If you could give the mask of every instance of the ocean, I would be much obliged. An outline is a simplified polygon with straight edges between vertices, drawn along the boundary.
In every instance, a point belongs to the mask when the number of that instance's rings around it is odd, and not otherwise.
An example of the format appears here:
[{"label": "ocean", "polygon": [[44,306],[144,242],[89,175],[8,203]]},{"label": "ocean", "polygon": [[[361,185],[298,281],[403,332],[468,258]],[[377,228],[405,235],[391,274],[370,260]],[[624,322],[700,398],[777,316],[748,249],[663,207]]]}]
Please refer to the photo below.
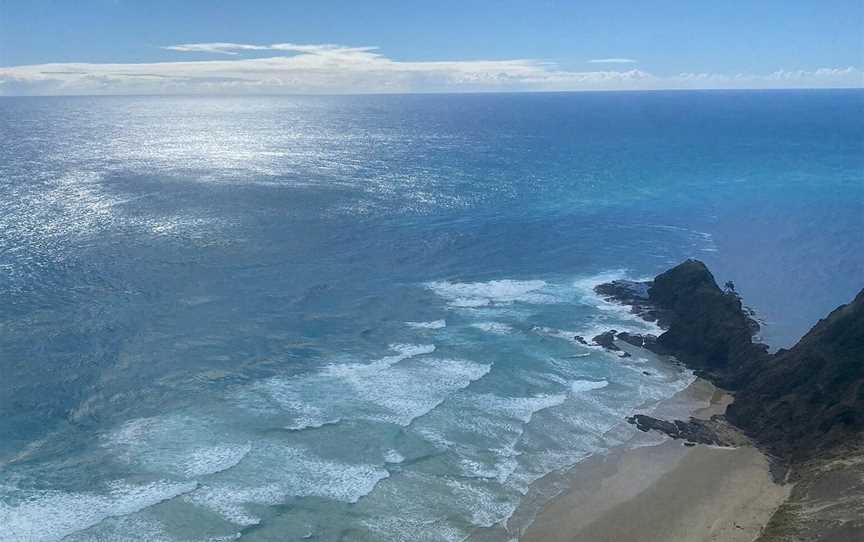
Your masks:
[{"label": "ocean", "polygon": [[629,440],[633,430],[620,421],[634,412],[646,412],[693,381],[689,371],[643,353],[626,358],[577,341],[610,329],[657,333],[657,328],[593,294],[593,285],[616,278],[649,278],[690,256],[705,261],[721,283],[730,280],[764,323],[761,336],[772,348],[789,347],[826,312],[854,297],[864,275],[864,91],[734,91],[292,97],[78,97],[0,98],[0,541],[137,541],[298,540],[407,541],[512,540],[531,515],[513,513],[540,494],[538,483]]}]

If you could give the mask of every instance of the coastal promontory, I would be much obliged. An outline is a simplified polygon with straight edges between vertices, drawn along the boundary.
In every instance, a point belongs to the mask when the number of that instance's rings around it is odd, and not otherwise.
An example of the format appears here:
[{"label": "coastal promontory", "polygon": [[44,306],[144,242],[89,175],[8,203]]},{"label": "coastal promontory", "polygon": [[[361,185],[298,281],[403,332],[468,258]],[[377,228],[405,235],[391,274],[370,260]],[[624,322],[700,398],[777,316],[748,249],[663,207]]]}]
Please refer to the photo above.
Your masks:
[{"label": "coastal promontory", "polygon": [[[614,281],[595,288],[605,298],[629,305],[636,314],[659,323],[666,330],[657,337],[619,333],[617,339],[664,354],[671,355],[704,378],[733,393],[735,399],[718,423],[736,426],[775,461],[783,481],[794,484],[790,498],[775,513],[759,541],[830,541],[864,540],[864,289],[849,303],[838,307],[813,327],[794,347],[769,354],[768,347],[753,340],[760,327],[730,283],[722,290],[707,267],[699,260],[688,260],[646,282]],[[630,420],[644,430],[659,430],[677,438],[706,443],[723,443],[711,434],[711,425],[678,420],[668,421],[641,415]]]}]

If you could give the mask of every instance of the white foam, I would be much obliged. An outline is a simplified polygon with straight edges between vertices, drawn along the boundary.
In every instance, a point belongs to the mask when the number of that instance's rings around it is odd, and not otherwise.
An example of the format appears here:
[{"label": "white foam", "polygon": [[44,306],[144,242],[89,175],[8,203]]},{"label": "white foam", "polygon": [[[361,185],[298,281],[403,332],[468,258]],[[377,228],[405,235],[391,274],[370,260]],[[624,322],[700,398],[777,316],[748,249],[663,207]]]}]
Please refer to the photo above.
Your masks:
[{"label": "white foam", "polygon": [[373,414],[371,418],[407,426],[415,419],[431,411],[445,400],[447,396],[481,378],[491,370],[492,365],[456,359],[428,359],[413,365],[409,368],[397,368],[375,377],[353,382],[356,391],[364,400],[384,408],[386,412]]},{"label": "white foam", "polygon": [[[344,420],[359,419],[383,421],[406,426],[414,419],[427,413],[439,405],[452,393],[467,386],[489,372],[492,365],[457,359],[421,358],[435,351],[434,345],[397,345],[391,347],[398,353],[367,364],[355,363],[331,364],[316,372],[291,378],[275,377],[244,390],[238,398],[240,405],[265,414],[281,415],[288,414],[294,416],[294,422],[284,427],[295,430],[319,427]],[[412,358],[410,365],[403,363]]]},{"label": "white foam", "polygon": [[422,517],[416,518],[407,518],[403,515],[383,517],[378,516],[362,520],[363,525],[375,536],[371,540],[390,540],[402,542],[464,542],[469,534],[451,525],[445,524],[443,519]]},{"label": "white foam", "polygon": [[[514,449],[518,436],[503,447],[489,450],[494,453],[495,457],[492,463],[481,461],[467,457],[460,458],[459,465],[463,475],[473,478],[481,478],[492,479],[503,485],[509,480],[519,467],[518,459],[521,454]],[[521,436],[521,430],[517,435]]]},{"label": "white foam", "polygon": [[543,394],[527,397],[506,397],[490,394],[467,394],[460,397],[458,401],[449,405],[446,412],[441,412],[416,430],[419,435],[438,448],[456,454],[460,474],[465,477],[492,480],[502,485],[510,486],[510,480],[520,467],[520,453],[516,448],[525,430],[537,413],[563,404],[567,399],[567,393],[554,394]]},{"label": "white foam", "polygon": [[280,386],[272,385],[269,390],[279,401],[281,405],[289,410],[294,418],[294,422],[284,426],[286,430],[299,431],[306,429],[315,429],[330,425],[335,425],[342,421],[342,418],[335,415],[331,415],[323,409],[299,399],[292,399],[290,393]]},{"label": "white foam", "polygon": [[222,431],[211,428],[207,419],[180,415],[171,415],[162,417],[142,418],[130,420],[112,432],[104,436],[101,443],[103,448],[109,450],[114,458],[123,462],[138,465],[160,473],[166,472],[191,478],[215,474],[234,467],[249,453],[251,446],[250,442],[234,443],[225,443],[226,436]]},{"label": "white foam", "polygon": [[396,351],[397,354],[385,357],[368,364],[333,364],[326,366],[322,372],[326,375],[347,378],[354,378],[372,375],[382,371],[402,361],[418,356],[431,353],[435,351],[435,346],[431,344],[413,345],[415,344],[391,344],[390,349]]},{"label": "white foam", "polygon": [[[599,327],[576,331],[563,330],[559,329],[541,326],[534,326],[531,331],[539,334],[564,340],[582,349],[586,349],[593,350],[597,352],[604,352],[604,348],[591,342],[591,338],[609,329],[603,327]],[[584,343],[575,338],[578,336],[583,337]],[[587,352],[581,355],[587,356]]]},{"label": "white foam", "polygon": [[247,443],[244,445],[235,447],[227,446],[218,446],[197,448],[192,450],[186,459],[184,467],[185,473],[188,477],[198,477],[224,471],[237,465],[251,450],[251,444]]},{"label": "white foam", "polygon": [[574,394],[605,388],[609,385],[609,382],[605,380],[598,381],[582,380],[577,380],[571,384],[571,389]]},{"label": "white foam", "polygon": [[418,329],[429,329],[433,330],[445,328],[446,326],[446,322],[443,318],[438,320],[430,321],[410,322],[404,322],[410,327]]},{"label": "white foam", "polygon": [[196,487],[195,483],[176,483],[161,481],[142,485],[132,485],[116,481],[109,485],[107,493],[68,493],[57,490],[33,492],[20,501],[10,504],[0,501],[0,542],[10,542],[24,540],[35,542],[58,540],[73,533],[90,527],[109,517],[127,515],[191,491]]},{"label": "white foam", "polygon": [[294,423],[283,426],[286,429],[292,431],[301,431],[305,429],[316,429],[331,425],[335,425],[343,421],[342,418],[336,418],[320,420],[318,419],[299,417]]},{"label": "white foam", "polygon": [[626,269],[614,269],[587,276],[579,277],[573,281],[573,285],[583,296],[591,298],[598,297],[594,289],[598,285],[611,282],[617,280],[630,280]]},{"label": "white foam", "polygon": [[403,455],[396,450],[391,449],[384,453],[384,458],[387,463],[394,464],[398,464],[404,462],[405,458]]},{"label": "white foam", "polygon": [[370,535],[361,539],[421,542],[461,542],[467,540],[471,531],[481,526],[494,525],[509,516],[517,502],[513,495],[500,494],[494,484],[483,480],[460,480],[418,471],[405,470],[383,483],[363,502],[367,509],[377,512],[361,521],[370,531]]},{"label": "white foam", "polygon": [[274,485],[255,488],[237,488],[204,486],[184,497],[185,501],[217,513],[226,520],[240,526],[256,525],[260,523],[260,518],[249,512],[244,505],[248,503],[267,504],[276,505],[286,496],[283,490]]},{"label": "white foam", "polygon": [[567,400],[567,394],[541,394],[529,397],[503,397],[490,394],[479,395],[475,396],[483,410],[502,416],[516,419],[527,424],[537,412],[560,405]]},{"label": "white foam", "polygon": [[539,387],[544,389],[551,385],[560,385],[561,387],[565,387],[569,385],[569,380],[557,374],[546,372],[535,372],[524,370],[520,370],[517,374],[521,380],[533,386]]},{"label": "white foam", "polygon": [[497,524],[506,522],[513,513],[518,505],[518,500],[512,497],[508,498],[479,484],[451,479],[446,482],[452,494],[461,509],[467,511],[470,515],[472,524],[479,527],[491,527]]},{"label": "white foam", "polygon": [[[144,518],[140,514],[105,518],[97,525],[92,527],[85,532],[79,532],[63,539],[64,542],[95,542],[107,540],[114,542],[173,542],[177,540],[169,534],[162,523],[152,518]],[[206,542],[218,542],[222,540],[226,541],[236,539],[236,534],[223,537],[210,538]]]},{"label": "white foam", "polygon": [[446,299],[451,307],[460,308],[482,307],[495,304],[511,304],[517,302],[535,304],[554,303],[558,301],[553,295],[542,291],[547,285],[546,281],[538,280],[520,281],[505,279],[486,282],[464,283],[457,283],[446,281],[438,281],[427,283],[426,286],[442,298]]},{"label": "white foam", "polygon": [[320,497],[348,503],[355,503],[373,491],[377,484],[389,476],[389,471],[377,465],[349,463],[321,457],[306,449],[273,442],[264,442],[256,446],[254,453],[249,456],[248,465],[230,481],[220,485],[213,483],[186,496],[186,501],[216,511],[227,520],[240,525],[257,524],[260,520],[246,509],[245,504],[278,505],[293,497]]},{"label": "white foam", "polygon": [[504,335],[511,334],[514,330],[510,325],[499,322],[478,322],[471,324],[471,326],[486,332],[495,334]]},{"label": "white foam", "polygon": [[462,298],[458,297],[452,299],[449,304],[453,307],[460,308],[475,308],[487,306],[491,304],[491,300],[482,298]]},{"label": "white foam", "polygon": [[[620,331],[627,331],[635,333],[647,333],[658,335],[665,331],[655,322],[651,322],[643,319],[631,311],[631,307],[614,301],[610,301],[595,292],[595,286],[617,280],[630,280],[643,282],[651,279],[646,277],[636,278],[629,276],[626,270],[618,269],[580,278],[574,281],[573,285],[577,290],[584,301],[606,314],[600,317],[610,317],[618,322],[607,326],[603,331],[614,328]],[[580,333],[588,339],[596,335],[596,331],[600,326],[596,326]]]}]

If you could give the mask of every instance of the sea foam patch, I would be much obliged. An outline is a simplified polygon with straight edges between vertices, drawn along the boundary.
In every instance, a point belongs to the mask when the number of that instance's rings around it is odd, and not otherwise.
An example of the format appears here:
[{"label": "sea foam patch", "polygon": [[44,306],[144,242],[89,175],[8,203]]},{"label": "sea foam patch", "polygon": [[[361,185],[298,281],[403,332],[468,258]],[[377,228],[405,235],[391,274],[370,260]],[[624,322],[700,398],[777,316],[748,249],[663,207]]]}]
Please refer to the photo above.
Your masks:
[{"label": "sea foam patch", "polygon": [[430,419],[426,419],[414,429],[419,435],[438,448],[452,454],[454,466],[458,468],[458,473],[466,478],[493,480],[503,487],[512,485],[508,482],[520,466],[522,452],[518,449],[525,429],[539,412],[560,406],[567,401],[567,393],[543,394],[527,397],[508,397],[492,394],[464,394],[450,403],[441,411],[436,411]]},{"label": "sea foam patch", "polygon": [[185,474],[189,477],[197,477],[212,474],[226,470],[235,466],[251,451],[251,443],[247,443],[239,446],[215,446],[194,448],[184,461]]},{"label": "sea foam patch", "polygon": [[431,330],[442,329],[446,327],[446,322],[443,318],[438,320],[430,321],[418,321],[416,322],[412,321],[406,322],[407,326],[417,329],[429,329]]},{"label": "sea foam patch", "polygon": [[307,374],[291,377],[274,377],[238,391],[235,395],[235,402],[243,408],[265,415],[291,416],[292,420],[284,425],[285,429],[298,430],[317,428],[347,419],[369,417],[368,391],[377,383],[386,382],[388,373],[399,363],[414,357],[429,354],[435,351],[435,345],[394,344],[389,347],[396,353],[368,363],[352,363],[330,364]]},{"label": "sea foam patch", "polygon": [[465,481],[451,479],[446,482],[456,501],[463,510],[469,511],[472,525],[479,527],[489,527],[507,521],[515,510],[519,502],[515,495],[508,494],[475,480]]},{"label": "sea foam patch", "polygon": [[521,281],[505,279],[485,282],[463,283],[444,281],[427,282],[425,286],[447,301],[449,306],[456,308],[473,308],[499,304],[511,304],[516,302],[536,304],[554,303],[558,301],[556,297],[542,290],[548,285],[544,280],[533,280]]},{"label": "sea foam patch", "polygon": [[581,393],[604,388],[608,386],[609,382],[605,380],[598,381],[584,380],[577,380],[571,384],[571,391],[575,394]]},{"label": "sea foam patch", "polygon": [[540,394],[528,397],[505,397],[489,394],[477,395],[475,399],[480,407],[500,416],[516,419],[527,424],[537,412],[563,404],[567,399],[566,394],[559,393],[557,394]]},{"label": "sea foam patch", "polygon": [[440,359],[434,358],[415,363],[408,367],[396,367],[384,374],[353,383],[358,394],[367,401],[384,408],[384,413],[372,414],[372,418],[407,426],[415,419],[429,412],[436,407],[455,391],[462,389],[487,374],[491,369],[491,364],[485,364],[459,359]]},{"label": "sea foam patch", "polygon": [[[630,280],[640,282],[652,280],[648,277],[641,277],[633,278],[625,269],[617,269],[573,280],[573,286],[584,302],[602,311],[597,317],[602,320],[617,320],[617,330],[658,335],[665,331],[655,322],[646,321],[632,312],[631,307],[606,299],[594,290],[598,285],[618,280]],[[602,328],[602,324],[598,324],[583,331],[583,335],[589,339],[597,334],[607,331],[610,327]]]},{"label": "sea foam patch", "polygon": [[[397,354],[366,364],[353,363],[328,365],[318,372],[294,378],[273,378],[256,386],[253,395],[246,394],[240,403],[258,408],[256,401],[261,400],[273,402],[286,414],[292,416],[294,421],[284,427],[295,430],[315,428],[345,420],[367,419],[407,425],[414,419],[432,410],[452,393],[481,378],[491,370],[491,365],[467,360],[446,358],[418,358],[434,352],[434,345],[392,345]],[[410,358],[417,358],[409,365],[403,365]]]},{"label": "sea foam patch", "polygon": [[319,456],[309,449],[273,441],[265,441],[256,447],[240,469],[232,475],[212,482],[187,496],[187,501],[219,513],[227,520],[240,525],[258,524],[259,519],[246,508],[246,504],[276,505],[283,503],[293,497],[317,497],[349,503],[355,503],[373,491],[377,484],[389,476],[389,472],[382,466],[344,461]]},{"label": "sea foam patch", "polygon": [[333,364],[326,366],[322,372],[328,376],[334,376],[349,379],[361,378],[378,373],[400,362],[413,357],[431,353],[435,351],[435,346],[431,344],[424,344],[420,345],[410,344],[392,344],[389,348],[397,353],[395,355],[387,356],[368,364],[359,363],[339,364]]},{"label": "sea foam patch", "polygon": [[404,462],[405,458],[400,452],[394,449],[390,449],[385,452],[384,458],[387,463],[394,464],[398,464]]},{"label": "sea foam patch", "polygon": [[40,491],[30,492],[13,502],[0,502],[0,542],[17,542],[23,540],[38,542],[54,541],[92,526],[109,517],[128,515],[161,502],[187,493],[195,489],[196,483],[178,483],[163,481],[140,485],[135,485],[118,481],[109,485],[105,493],[69,493],[61,491]]},{"label": "sea foam patch", "polygon": [[157,473],[168,473],[193,478],[214,474],[236,466],[250,451],[251,445],[248,441],[231,443],[231,434],[227,429],[215,427],[213,421],[207,418],[187,415],[169,415],[131,420],[102,437],[100,445],[115,459],[142,467]]},{"label": "sea foam patch", "polygon": [[[517,502],[513,495],[500,493],[493,484],[482,480],[463,480],[452,477],[414,471],[405,471],[381,483],[374,493],[363,501],[364,509],[373,512],[363,523],[369,530],[374,540],[404,540],[433,542],[466,540],[471,532],[478,527],[487,527],[506,520],[515,508]],[[395,508],[391,503],[400,503]]]}]

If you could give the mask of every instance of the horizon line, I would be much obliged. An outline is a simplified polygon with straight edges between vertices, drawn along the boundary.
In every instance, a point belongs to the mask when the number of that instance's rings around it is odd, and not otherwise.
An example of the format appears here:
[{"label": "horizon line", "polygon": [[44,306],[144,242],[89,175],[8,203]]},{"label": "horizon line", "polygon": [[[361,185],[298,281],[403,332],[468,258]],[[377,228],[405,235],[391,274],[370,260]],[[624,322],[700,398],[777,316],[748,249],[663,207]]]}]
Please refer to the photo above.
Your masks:
[{"label": "horizon line", "polygon": [[712,88],[669,88],[639,89],[584,89],[550,90],[543,89],[529,90],[500,90],[432,91],[401,92],[319,93],[158,93],[127,93],[85,94],[0,94],[0,98],[52,98],[75,97],[107,98],[114,97],[150,97],[154,98],[165,97],[245,97],[249,98],[264,97],[351,97],[374,96],[451,95],[456,96],[460,95],[527,94],[579,94],[602,93],[650,93],[673,92],[785,92],[808,91],[864,91],[864,85],[855,87],[787,87],[781,88],[771,87],[729,88],[716,87]]}]

